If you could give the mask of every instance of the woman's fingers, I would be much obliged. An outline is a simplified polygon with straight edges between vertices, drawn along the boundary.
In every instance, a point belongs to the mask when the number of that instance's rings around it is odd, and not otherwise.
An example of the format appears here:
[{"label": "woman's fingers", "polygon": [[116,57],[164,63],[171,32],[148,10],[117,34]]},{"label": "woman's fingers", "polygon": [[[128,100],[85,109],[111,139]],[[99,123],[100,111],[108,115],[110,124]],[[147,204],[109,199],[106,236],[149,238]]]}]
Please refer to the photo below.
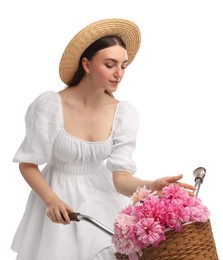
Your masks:
[{"label": "woman's fingers", "polygon": [[69,217],[68,212],[72,212],[73,211],[68,205],[65,209],[64,207],[62,211],[61,209],[61,213],[63,220],[64,222],[65,220],[65,224],[69,224],[71,222]]},{"label": "woman's fingers", "polygon": [[70,219],[68,213],[74,211],[69,206],[64,203],[59,203],[61,204],[53,205],[49,206],[48,210],[47,215],[53,222],[58,223],[64,224],[68,224],[70,223]]},{"label": "woman's fingers", "polygon": [[169,183],[173,183],[178,181],[178,180],[182,179],[183,175],[182,174],[175,176],[167,177]]},{"label": "woman's fingers", "polygon": [[160,194],[162,193],[162,189],[166,186],[170,185],[172,183],[176,183],[180,186],[184,188],[188,192],[190,196],[194,196],[194,192],[196,189],[196,187],[187,183],[180,182],[179,180],[182,179],[183,175],[181,174],[179,175],[166,177],[158,179],[157,180],[153,182],[154,190],[157,190],[158,194]]},{"label": "woman's fingers", "polygon": [[62,216],[62,215],[58,209],[53,209],[49,210],[47,214],[48,216],[51,220],[52,221],[56,223],[64,223],[65,221]]},{"label": "woman's fingers", "polygon": [[168,177],[167,176],[168,180],[167,179],[168,183],[177,183],[177,184],[185,189],[193,191],[196,190],[196,187],[187,183],[179,182],[180,178],[181,180],[183,176],[181,173],[180,175]]},{"label": "woman's fingers", "polygon": [[194,191],[195,189],[196,191],[196,187],[192,185],[185,183],[177,182],[179,186],[180,186],[186,189]]}]

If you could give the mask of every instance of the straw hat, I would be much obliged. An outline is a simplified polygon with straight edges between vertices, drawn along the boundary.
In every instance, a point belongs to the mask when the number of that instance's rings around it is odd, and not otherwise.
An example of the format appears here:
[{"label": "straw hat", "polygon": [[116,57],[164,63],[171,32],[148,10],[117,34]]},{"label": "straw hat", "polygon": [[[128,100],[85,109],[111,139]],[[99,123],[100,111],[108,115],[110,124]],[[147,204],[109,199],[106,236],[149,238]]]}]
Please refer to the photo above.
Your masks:
[{"label": "straw hat", "polygon": [[84,28],[73,37],[65,49],[60,62],[59,70],[60,78],[65,84],[69,84],[77,70],[80,58],[82,54],[92,43],[101,38],[105,36],[114,35],[118,36],[125,42],[128,55],[128,64],[130,64],[134,58],[139,48],[140,44],[141,37],[139,28],[136,24],[128,20],[122,19],[103,19],[95,22],[89,25]]}]

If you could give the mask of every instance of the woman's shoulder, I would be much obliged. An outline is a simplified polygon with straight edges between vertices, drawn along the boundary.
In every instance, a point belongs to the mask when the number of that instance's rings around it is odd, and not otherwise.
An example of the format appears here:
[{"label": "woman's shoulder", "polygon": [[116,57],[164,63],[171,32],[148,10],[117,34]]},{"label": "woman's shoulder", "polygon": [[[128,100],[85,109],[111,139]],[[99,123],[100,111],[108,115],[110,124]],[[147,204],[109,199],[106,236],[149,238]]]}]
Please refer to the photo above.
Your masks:
[{"label": "woman's shoulder", "polygon": [[119,101],[119,109],[120,115],[122,114],[126,114],[134,116],[138,116],[138,112],[137,109],[134,104],[131,103],[127,101]]},{"label": "woman's shoulder", "polygon": [[52,119],[56,117],[61,117],[61,109],[59,93],[54,91],[47,91],[38,95],[30,104],[27,111],[26,115],[26,119],[28,119],[42,117],[52,118]]},{"label": "woman's shoulder", "polygon": [[36,97],[32,103],[43,103],[52,101],[57,100],[58,100],[58,97],[59,93],[55,91],[50,90],[48,91],[43,92]]},{"label": "woman's shoulder", "polygon": [[115,128],[130,128],[128,127],[134,128],[134,125],[137,129],[138,128],[139,118],[138,112],[135,106],[131,103],[127,101],[119,101],[117,109],[117,111],[115,123]]},{"label": "woman's shoulder", "polygon": [[29,107],[30,108],[42,110],[51,109],[49,108],[54,108],[58,107],[59,103],[59,93],[54,91],[47,91],[38,95],[31,103]]}]

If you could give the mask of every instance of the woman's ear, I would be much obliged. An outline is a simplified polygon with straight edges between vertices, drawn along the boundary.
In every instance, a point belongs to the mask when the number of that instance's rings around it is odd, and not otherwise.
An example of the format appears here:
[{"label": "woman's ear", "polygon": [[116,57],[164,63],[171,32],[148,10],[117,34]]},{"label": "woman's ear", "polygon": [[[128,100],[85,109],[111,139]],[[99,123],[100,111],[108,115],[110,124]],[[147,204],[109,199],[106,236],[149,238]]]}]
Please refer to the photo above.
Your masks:
[{"label": "woman's ear", "polygon": [[84,57],[82,60],[82,64],[83,68],[84,69],[86,73],[90,73],[90,65],[88,59]]}]

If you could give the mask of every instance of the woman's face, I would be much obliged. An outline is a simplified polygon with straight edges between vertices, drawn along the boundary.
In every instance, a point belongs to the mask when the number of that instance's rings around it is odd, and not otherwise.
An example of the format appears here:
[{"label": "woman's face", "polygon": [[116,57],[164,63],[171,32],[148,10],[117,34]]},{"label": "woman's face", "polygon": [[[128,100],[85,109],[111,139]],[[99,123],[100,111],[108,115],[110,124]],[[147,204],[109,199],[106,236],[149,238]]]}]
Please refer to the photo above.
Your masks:
[{"label": "woman's face", "polygon": [[112,93],[116,91],[121,80],[124,75],[125,69],[126,68],[128,59],[127,52],[124,48],[118,45],[114,45],[116,46],[109,47],[101,50],[96,53],[92,60],[88,61],[88,75],[91,80],[93,85],[107,91]]}]

